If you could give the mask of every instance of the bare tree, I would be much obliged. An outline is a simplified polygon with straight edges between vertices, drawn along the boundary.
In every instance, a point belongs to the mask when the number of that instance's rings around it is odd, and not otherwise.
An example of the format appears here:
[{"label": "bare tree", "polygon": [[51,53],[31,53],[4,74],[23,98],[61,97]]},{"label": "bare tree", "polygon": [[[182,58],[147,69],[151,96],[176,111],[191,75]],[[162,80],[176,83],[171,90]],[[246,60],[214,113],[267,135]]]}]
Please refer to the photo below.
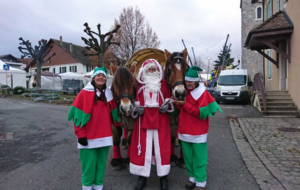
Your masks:
[{"label": "bare tree", "polygon": [[[86,56],[98,56],[98,67],[102,67],[103,65],[104,54],[109,47],[109,46],[113,44],[117,46],[119,46],[119,43],[117,42],[112,41],[112,40],[114,36],[113,34],[118,32],[120,25],[115,25],[114,29],[109,32],[105,33],[106,34],[101,34],[101,27],[100,23],[97,25],[98,33],[91,30],[92,29],[88,26],[88,22],[83,25],[87,28],[83,31],[91,38],[87,39],[83,37],[81,38],[87,46],[86,45],[86,49],[90,50],[89,53],[87,53],[83,51],[83,54]],[[98,40],[96,37],[100,38],[99,39],[99,43]],[[90,51],[93,50],[95,51]]]},{"label": "bare tree", "polygon": [[119,17],[119,19],[115,19],[115,23],[113,27],[121,25],[120,29],[115,35],[116,41],[120,43],[120,46],[116,46],[114,45],[109,48],[109,52],[111,52],[116,63],[120,65],[124,65],[130,58],[134,53],[141,49],[148,48],[155,48],[159,47],[160,43],[157,35],[150,26],[149,23],[145,23],[145,18],[142,14],[138,8],[133,9],[131,6],[127,8],[124,8]]},{"label": "bare tree", "polygon": [[49,49],[47,46],[47,40],[43,39],[42,38],[39,42],[38,40],[38,45],[35,45],[34,48],[32,47],[31,42],[28,41],[30,40],[24,41],[22,37],[20,37],[19,40],[23,42],[20,43],[21,46],[18,47],[19,51],[24,55],[21,56],[22,60],[24,57],[30,57],[34,59],[36,61],[37,65],[37,87],[40,88],[41,86],[41,76],[42,64],[47,61],[51,59],[51,57],[55,56],[55,53],[54,53],[50,56],[49,56],[47,60],[44,60],[45,57],[49,54],[53,47],[54,46],[49,46]]}]

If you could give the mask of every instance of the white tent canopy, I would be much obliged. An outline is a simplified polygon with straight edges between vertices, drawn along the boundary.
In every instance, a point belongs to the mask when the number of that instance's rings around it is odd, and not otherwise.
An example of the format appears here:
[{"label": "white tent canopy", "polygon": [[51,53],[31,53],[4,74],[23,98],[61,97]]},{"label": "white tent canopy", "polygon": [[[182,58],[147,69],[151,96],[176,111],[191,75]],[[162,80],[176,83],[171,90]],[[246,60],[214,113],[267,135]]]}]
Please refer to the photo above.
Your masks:
[{"label": "white tent canopy", "polygon": [[[0,86],[2,85],[6,85],[7,82],[7,85],[14,88],[14,87],[21,86],[25,88],[26,88],[26,72],[23,70],[18,69],[11,67],[10,66],[10,70],[7,71],[3,70],[3,65],[7,65],[2,61],[0,59]],[[14,86],[11,86],[12,85]]]},{"label": "white tent canopy", "polygon": [[61,78],[62,80],[67,79],[75,79],[82,80],[84,85],[86,85],[88,81],[87,78],[83,77],[86,75],[80,74],[69,72],[65,72],[67,73],[62,73],[56,74],[62,77]]}]

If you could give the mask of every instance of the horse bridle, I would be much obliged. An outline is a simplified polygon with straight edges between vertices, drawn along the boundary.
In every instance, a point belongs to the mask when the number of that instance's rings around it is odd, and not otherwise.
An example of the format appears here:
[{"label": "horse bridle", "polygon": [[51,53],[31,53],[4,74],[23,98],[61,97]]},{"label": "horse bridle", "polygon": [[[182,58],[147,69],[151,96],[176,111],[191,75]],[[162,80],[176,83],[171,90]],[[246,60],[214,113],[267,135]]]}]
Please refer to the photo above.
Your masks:
[{"label": "horse bridle", "polygon": [[[178,51],[177,53],[172,59],[172,60],[176,60],[175,64],[181,64],[181,60],[183,60],[183,58]],[[176,86],[180,85],[184,85],[185,87],[185,82],[183,81],[177,81],[174,85],[170,86],[172,87],[172,91]],[[169,74],[170,74],[168,71],[168,76],[169,78]],[[171,84],[170,80],[169,82],[168,80],[169,84]]]},{"label": "horse bridle", "polygon": [[131,95],[127,93],[123,93],[118,97],[116,98],[117,102],[118,106],[119,105],[120,99],[125,98],[131,99],[130,100],[133,105],[135,101],[135,96],[136,90],[134,84],[133,86],[133,93],[132,97]]}]

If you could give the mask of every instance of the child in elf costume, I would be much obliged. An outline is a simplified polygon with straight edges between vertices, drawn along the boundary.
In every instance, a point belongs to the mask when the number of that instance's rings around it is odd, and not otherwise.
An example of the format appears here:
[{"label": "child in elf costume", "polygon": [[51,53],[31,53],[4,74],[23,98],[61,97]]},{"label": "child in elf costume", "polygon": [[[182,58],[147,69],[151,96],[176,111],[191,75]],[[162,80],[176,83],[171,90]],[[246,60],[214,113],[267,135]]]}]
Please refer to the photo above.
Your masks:
[{"label": "child in elf costume", "polygon": [[205,190],[206,186],[207,174],[206,170],[207,168],[207,137],[209,126],[209,117],[215,114],[218,110],[222,113],[221,109],[214,99],[209,93],[206,89],[203,83],[199,83],[198,71],[203,71],[199,67],[195,66],[190,67],[185,76],[185,80],[187,91],[187,95],[185,101],[180,101],[174,100],[174,102],[177,106],[180,111],[178,127],[178,137],[181,141],[184,159],[189,176],[189,180],[185,187],[186,189]]},{"label": "child in elf costume", "polygon": [[106,78],[107,74],[105,68],[96,68],[92,76],[92,81],[88,83],[78,95],[73,103],[68,116],[68,120],[72,120],[74,124],[75,133],[78,139],[78,148],[80,151],[80,159],[82,166],[82,190],[103,190],[103,180],[106,166],[106,162],[109,150],[109,146],[113,144],[111,128],[111,124],[119,125],[120,118],[118,113],[117,106],[113,98],[112,92],[106,86]]}]

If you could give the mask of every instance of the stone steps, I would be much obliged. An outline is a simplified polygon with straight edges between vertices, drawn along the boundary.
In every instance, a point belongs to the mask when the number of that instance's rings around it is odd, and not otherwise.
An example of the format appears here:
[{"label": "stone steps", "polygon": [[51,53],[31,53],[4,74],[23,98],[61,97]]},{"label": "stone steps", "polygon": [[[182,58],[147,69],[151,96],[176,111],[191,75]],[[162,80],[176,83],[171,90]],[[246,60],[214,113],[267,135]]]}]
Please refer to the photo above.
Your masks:
[{"label": "stone steps", "polygon": [[[289,94],[288,91],[267,91],[266,103],[266,107],[267,111],[265,114],[263,110],[262,112],[264,115],[264,117],[299,117],[299,112],[295,104]],[[261,109],[264,110],[263,108],[263,104],[262,99],[260,94],[259,96]]]}]

